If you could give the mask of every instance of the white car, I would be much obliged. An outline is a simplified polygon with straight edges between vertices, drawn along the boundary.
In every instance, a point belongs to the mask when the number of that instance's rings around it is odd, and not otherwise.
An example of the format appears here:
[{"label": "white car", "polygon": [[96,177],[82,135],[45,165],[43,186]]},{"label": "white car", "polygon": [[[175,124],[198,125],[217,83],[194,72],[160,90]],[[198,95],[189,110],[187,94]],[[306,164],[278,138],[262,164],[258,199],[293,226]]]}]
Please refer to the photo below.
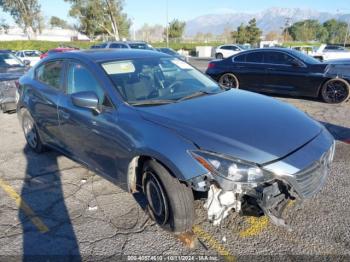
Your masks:
[{"label": "white car", "polygon": [[313,51],[312,56],[322,61],[325,61],[339,59],[350,59],[350,51],[344,47],[335,45],[328,45],[322,44],[314,53]]},{"label": "white car", "polygon": [[215,53],[215,58],[219,59],[223,59],[231,56],[243,51],[247,49],[248,48],[242,45],[232,44],[225,44],[227,45],[222,45],[216,48]]},{"label": "white car", "polygon": [[34,66],[40,59],[41,52],[37,50],[20,50],[22,51],[17,51],[15,55],[23,62],[26,61],[24,60],[30,61],[30,66]]}]

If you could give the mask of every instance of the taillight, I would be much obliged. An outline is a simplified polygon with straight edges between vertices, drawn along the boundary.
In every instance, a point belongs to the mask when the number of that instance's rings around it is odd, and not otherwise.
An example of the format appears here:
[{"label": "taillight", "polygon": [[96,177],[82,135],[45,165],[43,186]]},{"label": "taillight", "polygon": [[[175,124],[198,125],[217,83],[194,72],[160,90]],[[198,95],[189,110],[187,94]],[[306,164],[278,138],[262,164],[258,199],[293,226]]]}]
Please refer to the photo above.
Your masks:
[{"label": "taillight", "polygon": [[208,65],[208,69],[211,69],[215,67],[215,63],[210,62]]},{"label": "taillight", "polygon": [[15,84],[17,89],[21,86],[20,85],[18,80],[15,80]]}]

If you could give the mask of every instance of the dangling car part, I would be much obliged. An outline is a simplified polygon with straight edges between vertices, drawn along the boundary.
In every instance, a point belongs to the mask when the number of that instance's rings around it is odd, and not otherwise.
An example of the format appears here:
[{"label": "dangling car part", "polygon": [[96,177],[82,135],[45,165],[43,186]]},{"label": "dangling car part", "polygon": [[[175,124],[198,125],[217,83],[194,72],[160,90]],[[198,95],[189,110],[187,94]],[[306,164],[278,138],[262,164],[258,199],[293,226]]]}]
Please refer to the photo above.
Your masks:
[{"label": "dangling car part", "polygon": [[[191,182],[197,185],[196,189],[201,190],[198,186],[202,185],[203,189],[209,187],[208,198],[204,206],[208,211],[208,219],[213,222],[213,225],[219,225],[223,219],[227,217],[231,209],[242,214],[260,215],[264,214],[268,216],[275,225],[288,227],[282,215],[289,202],[296,199],[300,201],[311,197],[319,191],[325,182],[331,164],[333,160],[335,149],[335,144],[329,134],[325,133],[308,144],[305,149],[295,156],[289,156],[284,159],[258,167],[240,160],[235,160],[231,158],[201,151],[192,153],[195,159],[206,167],[211,172],[204,176],[205,180],[205,184],[197,178]],[[311,166],[294,173],[296,166],[289,165],[295,161],[301,161],[301,157],[305,157],[308,150],[314,151],[325,136],[331,144],[331,148],[321,155],[319,159],[315,156],[315,160]],[[288,168],[283,171],[283,167]]]}]

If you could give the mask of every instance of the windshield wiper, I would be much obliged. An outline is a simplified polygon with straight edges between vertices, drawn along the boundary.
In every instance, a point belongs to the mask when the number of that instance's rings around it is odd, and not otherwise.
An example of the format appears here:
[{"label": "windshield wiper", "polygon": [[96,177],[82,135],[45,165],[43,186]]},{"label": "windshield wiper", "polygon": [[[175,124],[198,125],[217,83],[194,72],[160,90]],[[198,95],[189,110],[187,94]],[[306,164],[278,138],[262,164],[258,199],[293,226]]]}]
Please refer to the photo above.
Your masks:
[{"label": "windshield wiper", "polygon": [[132,105],[133,106],[146,106],[161,105],[173,103],[176,101],[172,100],[145,100],[143,101],[133,101],[128,103]]},{"label": "windshield wiper", "polygon": [[208,95],[217,94],[216,92],[199,91],[194,93],[193,93],[189,95],[188,95],[176,100],[176,102],[179,102],[190,99],[197,97]]}]

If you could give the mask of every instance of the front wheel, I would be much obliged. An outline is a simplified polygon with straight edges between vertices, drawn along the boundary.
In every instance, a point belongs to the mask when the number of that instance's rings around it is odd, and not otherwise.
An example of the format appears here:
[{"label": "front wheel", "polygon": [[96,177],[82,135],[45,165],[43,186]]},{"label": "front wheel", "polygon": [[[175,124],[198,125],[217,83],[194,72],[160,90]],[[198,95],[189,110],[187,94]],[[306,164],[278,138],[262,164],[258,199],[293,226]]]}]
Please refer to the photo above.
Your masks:
[{"label": "front wheel", "polygon": [[145,163],[143,169],[143,190],[148,202],[148,210],[151,217],[154,221],[164,229],[176,233],[185,232],[191,230],[194,222],[194,200],[192,190],[176,178],[172,176],[167,169],[155,160],[150,160]]},{"label": "front wheel", "polygon": [[349,83],[345,80],[340,78],[329,79],[322,87],[321,92],[322,99],[327,103],[339,104],[348,100],[350,95],[350,87]]},{"label": "front wheel", "polygon": [[237,77],[234,74],[230,73],[224,73],[219,79],[219,84],[224,87],[231,88],[239,88],[239,81]]}]

